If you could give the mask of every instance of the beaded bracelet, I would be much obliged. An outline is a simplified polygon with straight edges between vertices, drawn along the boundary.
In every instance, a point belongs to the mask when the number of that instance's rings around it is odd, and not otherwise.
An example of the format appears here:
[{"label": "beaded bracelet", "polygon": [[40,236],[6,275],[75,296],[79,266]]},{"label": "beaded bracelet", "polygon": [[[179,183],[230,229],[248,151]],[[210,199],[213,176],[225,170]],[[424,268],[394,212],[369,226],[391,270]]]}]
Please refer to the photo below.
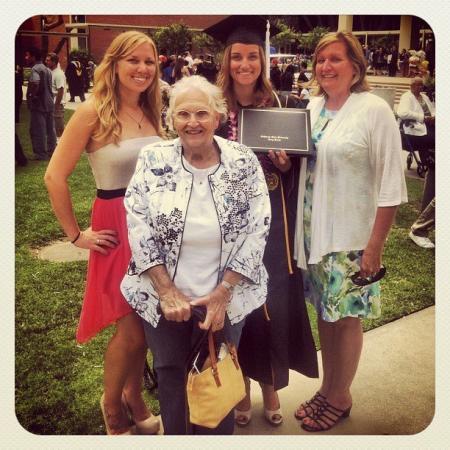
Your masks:
[{"label": "beaded bracelet", "polygon": [[74,240],[71,241],[72,245],[73,244],[78,240],[81,235],[81,231],[80,230]]}]

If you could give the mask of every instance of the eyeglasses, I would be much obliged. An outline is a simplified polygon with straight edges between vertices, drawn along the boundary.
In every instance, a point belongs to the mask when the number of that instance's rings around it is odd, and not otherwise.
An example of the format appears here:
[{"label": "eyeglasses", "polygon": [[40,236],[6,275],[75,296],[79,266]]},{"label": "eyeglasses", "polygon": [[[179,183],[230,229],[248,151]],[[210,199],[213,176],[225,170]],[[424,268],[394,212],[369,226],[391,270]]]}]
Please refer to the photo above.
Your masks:
[{"label": "eyeglasses", "polygon": [[175,111],[173,115],[176,120],[180,122],[186,122],[190,121],[192,116],[194,116],[195,121],[200,122],[206,122],[211,119],[212,115],[210,111],[206,110],[199,110],[192,112],[184,110],[177,110],[179,111]]},{"label": "eyeglasses", "polygon": [[381,266],[380,270],[375,274],[371,276],[365,278],[360,276],[360,272],[359,271],[352,275],[351,279],[354,284],[358,286],[365,286],[372,283],[376,282],[380,280],[385,276],[386,272],[386,267],[382,266]]}]

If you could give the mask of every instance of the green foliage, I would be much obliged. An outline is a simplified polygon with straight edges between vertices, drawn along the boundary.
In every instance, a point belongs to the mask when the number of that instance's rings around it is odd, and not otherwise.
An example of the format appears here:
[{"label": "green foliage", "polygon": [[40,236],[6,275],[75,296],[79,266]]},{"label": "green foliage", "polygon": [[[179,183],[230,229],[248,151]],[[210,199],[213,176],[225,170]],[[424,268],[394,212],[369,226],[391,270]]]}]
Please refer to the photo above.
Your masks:
[{"label": "green foliage", "polygon": [[180,54],[184,51],[190,48],[193,36],[193,32],[184,24],[171,24],[171,25],[157,29],[154,34],[154,38],[159,50],[165,50],[169,54]]},{"label": "green foliage", "polygon": [[319,26],[314,28],[307,34],[303,34],[300,39],[300,45],[312,53],[320,40],[323,36],[329,32],[329,28]]},{"label": "green foliage", "polygon": [[280,47],[292,45],[296,48],[299,43],[301,38],[301,33],[296,32],[296,31],[285,23],[282,19],[277,19],[276,25],[281,31],[276,35],[271,38],[271,43],[276,46]]},{"label": "green foliage", "polygon": [[201,32],[195,32],[192,37],[192,45],[203,53],[204,57],[207,54],[215,55],[215,60],[219,61],[222,59],[217,56],[223,49],[223,44],[222,44],[205,33]]},{"label": "green foliage", "polygon": [[371,44],[377,48],[382,47],[388,50],[393,46],[391,45],[398,45],[398,36],[389,35],[389,34],[384,36],[383,36],[376,39]]},{"label": "green foliage", "polygon": [[[86,262],[58,263],[40,260],[36,257],[35,248],[63,236],[50,207],[43,181],[46,162],[31,162],[25,167],[16,167],[16,235],[15,364],[15,403],[17,419],[25,429],[36,434],[61,435],[106,434],[98,402],[103,388],[103,353],[113,331],[108,327],[85,345],[76,345],[75,336],[85,284]],[[368,330],[434,304],[434,252],[418,247],[407,238],[409,227],[417,216],[420,203],[423,181],[407,178],[409,203],[401,206],[393,229],[386,246],[384,260],[389,272],[382,284],[382,318],[364,322],[364,329]],[[95,192],[91,171],[84,156],[70,179],[74,207],[81,226],[88,226],[91,203]],[[28,130],[28,112],[24,104],[17,131],[27,156],[32,155]],[[313,332],[318,348],[316,317],[312,307],[308,306]],[[145,395],[155,414],[159,408],[155,396]],[[73,111],[66,111],[67,120]]]}]

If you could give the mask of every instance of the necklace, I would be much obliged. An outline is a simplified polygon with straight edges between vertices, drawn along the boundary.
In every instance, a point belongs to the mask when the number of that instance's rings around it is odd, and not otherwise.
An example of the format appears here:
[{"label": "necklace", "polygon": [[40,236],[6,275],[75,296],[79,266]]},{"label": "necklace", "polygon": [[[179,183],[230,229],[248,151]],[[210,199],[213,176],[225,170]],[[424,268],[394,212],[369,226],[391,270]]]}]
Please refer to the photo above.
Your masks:
[{"label": "necklace", "polygon": [[140,120],[138,121],[130,114],[126,111],[124,110],[125,113],[137,124],[139,129],[143,128],[142,127],[141,124],[143,120],[145,115],[143,111],[141,109],[142,113],[142,116]]}]

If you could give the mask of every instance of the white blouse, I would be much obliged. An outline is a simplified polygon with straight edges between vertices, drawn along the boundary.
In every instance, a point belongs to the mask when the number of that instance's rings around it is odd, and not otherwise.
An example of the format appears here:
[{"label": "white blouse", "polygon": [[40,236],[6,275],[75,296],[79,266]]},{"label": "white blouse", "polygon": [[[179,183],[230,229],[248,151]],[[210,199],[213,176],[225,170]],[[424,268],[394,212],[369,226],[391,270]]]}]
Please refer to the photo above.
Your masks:
[{"label": "white blouse", "polygon": [[174,282],[176,287],[188,297],[192,299],[209,294],[218,285],[218,269],[220,265],[221,235],[218,218],[207,176],[217,170],[218,164],[205,169],[200,169],[192,167],[183,156],[182,160],[185,167],[193,176],[193,185],[187,211],[178,265]]}]

